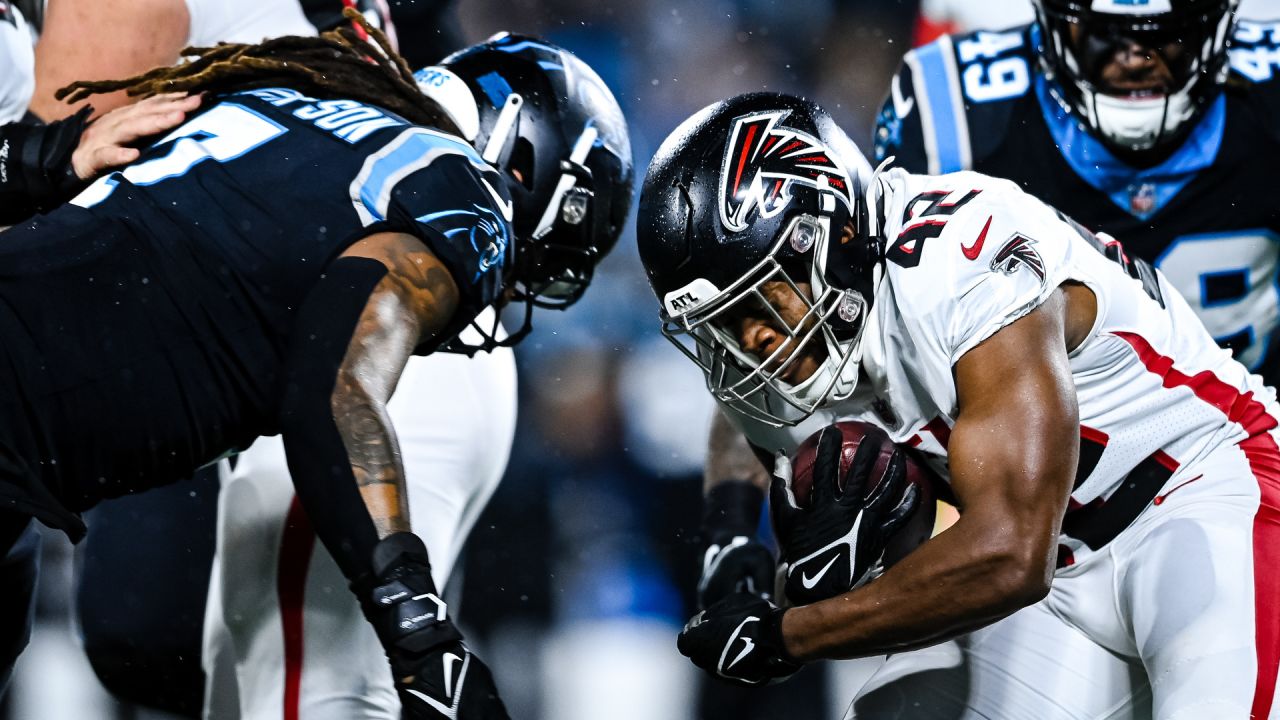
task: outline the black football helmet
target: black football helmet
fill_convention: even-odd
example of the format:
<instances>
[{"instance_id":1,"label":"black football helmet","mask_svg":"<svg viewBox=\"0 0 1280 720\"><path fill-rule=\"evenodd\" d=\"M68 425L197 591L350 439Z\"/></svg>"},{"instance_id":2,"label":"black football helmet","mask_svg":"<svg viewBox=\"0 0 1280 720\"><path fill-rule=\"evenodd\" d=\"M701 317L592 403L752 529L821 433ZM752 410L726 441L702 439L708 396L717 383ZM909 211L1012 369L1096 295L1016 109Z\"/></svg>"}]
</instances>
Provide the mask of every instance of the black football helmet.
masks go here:
<instances>
[{"instance_id":1,"label":"black football helmet","mask_svg":"<svg viewBox=\"0 0 1280 720\"><path fill-rule=\"evenodd\" d=\"M637 230L640 255L661 308L662 332L703 369L710 390L719 401L757 420L777 426L798 423L828 401L849 397L857 381L863 328L882 272L882 245L870 230L864 189L871 171L858 148L823 109L808 100L783 94L752 93L714 104L690 117L665 140L650 165L642 189ZM743 352L730 319L745 307L768 312L786 340L766 358ZM785 321L766 299L761 289L769 282L785 282L806 304L805 318L793 324ZM782 379L809 343L824 342L827 356L818 372L798 385Z\"/></svg>"},{"instance_id":2,"label":"black football helmet","mask_svg":"<svg viewBox=\"0 0 1280 720\"><path fill-rule=\"evenodd\" d=\"M617 102L598 74L571 53L544 41L505 33L446 57L440 64L416 72L419 88L447 110L463 135L481 154L484 160L502 171L513 199L513 224L517 240L516 262L506 278L514 302L525 303L524 324L499 344L512 345L528 333L533 306L563 310L579 299L591 281L596 263L613 248L628 215L633 191L634 171L627 123Z\"/></svg>"},{"instance_id":3,"label":"black football helmet","mask_svg":"<svg viewBox=\"0 0 1280 720\"><path fill-rule=\"evenodd\" d=\"M1179 142L1206 105L1217 96L1229 72L1227 51L1238 0L1034 0L1041 37L1040 60L1054 93L1096 137L1124 156L1155 152ZM1106 93L1101 72L1118 51L1127 47L1157 55L1171 71L1172 83L1158 92Z\"/></svg>"}]
</instances>

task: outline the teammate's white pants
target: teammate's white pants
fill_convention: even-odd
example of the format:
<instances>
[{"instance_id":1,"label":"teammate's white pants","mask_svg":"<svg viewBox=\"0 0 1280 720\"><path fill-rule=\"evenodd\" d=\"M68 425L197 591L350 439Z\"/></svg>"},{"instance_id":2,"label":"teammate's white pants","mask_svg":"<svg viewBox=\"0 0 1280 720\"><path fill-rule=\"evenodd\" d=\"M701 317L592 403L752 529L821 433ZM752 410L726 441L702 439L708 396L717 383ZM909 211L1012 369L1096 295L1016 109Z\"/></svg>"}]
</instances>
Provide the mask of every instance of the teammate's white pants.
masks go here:
<instances>
[{"instance_id":1,"label":"teammate's white pants","mask_svg":"<svg viewBox=\"0 0 1280 720\"><path fill-rule=\"evenodd\" d=\"M225 476L219 503L218 542L205 620L206 718L213 720L399 720L399 707L385 654L337 566L297 508L280 437L259 439ZM411 524L427 545L437 586L443 589L466 536L501 479L512 444L516 410L516 372L512 351L504 349L470 358L442 353L410 360L388 409L399 439L408 484Z\"/></svg>"},{"instance_id":2,"label":"teammate's white pants","mask_svg":"<svg viewBox=\"0 0 1280 720\"><path fill-rule=\"evenodd\" d=\"M1034 720L1153 718L1160 720L1280 719L1280 702L1274 701L1280 645L1280 456L1272 434L1221 449L1173 474L1158 499L1104 549L1057 573L1047 599L958 641L962 653L948 655L944 648L893 656L871 680L848 717L875 720L891 718Z\"/></svg>"}]
</instances>

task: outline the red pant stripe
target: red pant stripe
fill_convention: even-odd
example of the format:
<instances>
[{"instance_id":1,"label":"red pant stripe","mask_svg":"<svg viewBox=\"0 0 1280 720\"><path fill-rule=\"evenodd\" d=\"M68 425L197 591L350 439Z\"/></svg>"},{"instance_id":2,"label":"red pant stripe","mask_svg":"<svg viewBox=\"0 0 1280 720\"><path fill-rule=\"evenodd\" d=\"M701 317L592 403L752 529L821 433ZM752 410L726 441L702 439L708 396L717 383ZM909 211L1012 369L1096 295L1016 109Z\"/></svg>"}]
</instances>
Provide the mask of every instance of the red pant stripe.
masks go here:
<instances>
[{"instance_id":1,"label":"red pant stripe","mask_svg":"<svg viewBox=\"0 0 1280 720\"><path fill-rule=\"evenodd\" d=\"M277 589L282 621L285 672L283 700L283 720L299 720L301 678L303 661L303 629L306 578L315 541L315 535L308 517L295 495L288 511L280 544Z\"/></svg>"},{"instance_id":2,"label":"red pant stripe","mask_svg":"<svg viewBox=\"0 0 1280 720\"><path fill-rule=\"evenodd\" d=\"M1261 495L1258 511L1255 517L1253 533L1256 646L1258 670L1251 718L1267 719L1272 707L1280 664L1280 552L1280 449L1271 435L1264 434L1242 441L1240 445L1259 484Z\"/></svg>"}]
</instances>

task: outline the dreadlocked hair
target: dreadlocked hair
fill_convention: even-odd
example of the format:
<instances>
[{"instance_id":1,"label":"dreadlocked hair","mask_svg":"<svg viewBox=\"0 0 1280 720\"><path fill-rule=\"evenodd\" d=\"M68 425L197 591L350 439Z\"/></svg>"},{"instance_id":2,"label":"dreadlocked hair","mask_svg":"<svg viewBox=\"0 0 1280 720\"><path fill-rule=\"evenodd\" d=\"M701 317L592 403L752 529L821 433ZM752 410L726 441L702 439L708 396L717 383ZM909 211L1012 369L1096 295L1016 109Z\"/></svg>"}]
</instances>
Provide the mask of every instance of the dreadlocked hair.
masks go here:
<instances>
[{"instance_id":1,"label":"dreadlocked hair","mask_svg":"<svg viewBox=\"0 0 1280 720\"><path fill-rule=\"evenodd\" d=\"M358 11L348 8L343 14L355 23L314 37L285 36L254 44L221 43L213 47L187 47L181 54L190 59L175 66L157 68L134 77L118 80L76 81L56 91L55 97L73 104L90 96L122 90L132 97L148 97L162 93L181 92L218 94L257 88L285 86L322 99L351 99L385 108L414 123L456 134L460 133L443 109L419 90L408 64L392 47L386 35L371 25Z\"/></svg>"}]
</instances>

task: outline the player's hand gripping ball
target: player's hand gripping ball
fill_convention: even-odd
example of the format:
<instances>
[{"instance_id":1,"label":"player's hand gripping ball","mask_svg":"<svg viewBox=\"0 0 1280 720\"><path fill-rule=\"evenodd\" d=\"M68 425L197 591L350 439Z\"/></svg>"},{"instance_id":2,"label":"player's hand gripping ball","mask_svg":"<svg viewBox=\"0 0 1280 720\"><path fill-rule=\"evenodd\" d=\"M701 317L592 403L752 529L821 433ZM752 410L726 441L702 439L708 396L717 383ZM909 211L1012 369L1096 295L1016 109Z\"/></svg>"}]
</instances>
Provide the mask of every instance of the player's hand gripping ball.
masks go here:
<instances>
[{"instance_id":1,"label":"player's hand gripping ball","mask_svg":"<svg viewBox=\"0 0 1280 720\"><path fill-rule=\"evenodd\" d=\"M779 455L771 489L770 508L774 528L785 564L785 598L794 605L803 605L840 595L874 578L931 537L936 508L933 473L903 448L896 446L882 430L862 422L841 422L824 428L801 444L791 460Z\"/></svg>"}]
</instances>

